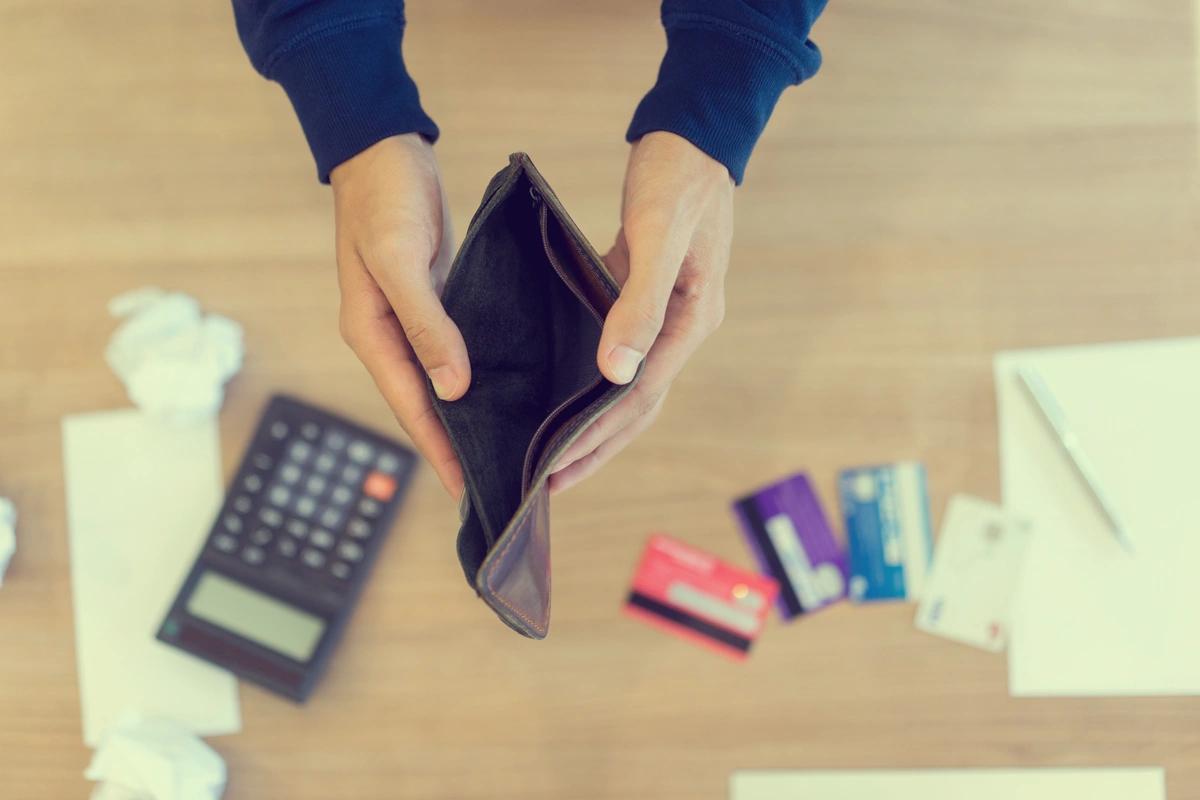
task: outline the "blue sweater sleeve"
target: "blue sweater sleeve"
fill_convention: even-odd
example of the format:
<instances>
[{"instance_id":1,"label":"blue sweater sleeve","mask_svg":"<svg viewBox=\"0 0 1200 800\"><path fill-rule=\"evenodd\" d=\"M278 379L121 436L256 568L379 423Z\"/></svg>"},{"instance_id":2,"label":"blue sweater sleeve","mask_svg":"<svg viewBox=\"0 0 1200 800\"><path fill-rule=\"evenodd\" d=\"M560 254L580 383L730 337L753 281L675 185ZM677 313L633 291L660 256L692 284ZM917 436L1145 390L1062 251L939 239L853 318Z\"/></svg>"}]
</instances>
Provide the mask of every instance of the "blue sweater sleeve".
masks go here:
<instances>
[{"instance_id":1,"label":"blue sweater sleeve","mask_svg":"<svg viewBox=\"0 0 1200 800\"><path fill-rule=\"evenodd\" d=\"M438 137L438 127L421 107L417 87L406 71L400 45L404 29L403 0L232 0L239 35L254 67L264 76L281 84L293 105L315 159L320 180L327 183L334 167L375 143L395 134L416 132L433 141Z\"/></svg>"},{"instance_id":2,"label":"blue sweater sleeve","mask_svg":"<svg viewBox=\"0 0 1200 800\"><path fill-rule=\"evenodd\" d=\"M631 142L652 131L668 131L683 137L727 167L736 182L741 183L750 154L784 89L810 78L821 65L821 53L808 35L827 0L662 0L661 14L668 45L654 86L638 105L625 137Z\"/></svg>"}]
</instances>

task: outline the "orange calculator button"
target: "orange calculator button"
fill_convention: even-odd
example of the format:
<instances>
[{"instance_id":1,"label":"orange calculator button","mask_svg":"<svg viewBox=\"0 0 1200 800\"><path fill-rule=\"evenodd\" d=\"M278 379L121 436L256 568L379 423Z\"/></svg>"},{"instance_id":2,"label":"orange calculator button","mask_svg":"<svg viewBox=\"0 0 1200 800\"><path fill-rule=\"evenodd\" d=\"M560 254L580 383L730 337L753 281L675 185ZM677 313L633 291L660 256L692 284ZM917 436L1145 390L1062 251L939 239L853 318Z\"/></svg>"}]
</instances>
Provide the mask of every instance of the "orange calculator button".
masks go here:
<instances>
[{"instance_id":1,"label":"orange calculator button","mask_svg":"<svg viewBox=\"0 0 1200 800\"><path fill-rule=\"evenodd\" d=\"M390 500L396 491L396 482L394 478L382 472L373 471L367 475L363 485L363 492L368 496L381 502L386 502Z\"/></svg>"}]
</instances>

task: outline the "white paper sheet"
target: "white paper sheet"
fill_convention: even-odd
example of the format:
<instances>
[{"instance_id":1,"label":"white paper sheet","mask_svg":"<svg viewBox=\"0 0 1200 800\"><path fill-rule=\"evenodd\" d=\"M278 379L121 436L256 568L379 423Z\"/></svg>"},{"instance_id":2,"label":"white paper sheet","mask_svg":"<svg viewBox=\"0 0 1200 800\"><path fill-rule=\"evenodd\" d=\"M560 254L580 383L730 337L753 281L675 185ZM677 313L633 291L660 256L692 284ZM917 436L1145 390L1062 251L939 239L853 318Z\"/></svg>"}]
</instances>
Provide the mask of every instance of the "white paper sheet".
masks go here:
<instances>
[{"instance_id":1,"label":"white paper sheet","mask_svg":"<svg viewBox=\"0 0 1200 800\"><path fill-rule=\"evenodd\" d=\"M107 727L126 709L175 720L201 736L238 731L240 718L236 684L233 675L154 640L156 630L197 552L221 498L219 444L215 420L182 427L158 421L133 409L71 416L63 420L64 456L78 667L85 742L94 747Z\"/></svg>"},{"instance_id":2,"label":"white paper sheet","mask_svg":"<svg viewBox=\"0 0 1200 800\"><path fill-rule=\"evenodd\" d=\"M1022 581L1015 601L1010 649L1010 692L1015 695L1164 695L1200 693L1200 638L1196 634L1196 609L1200 607L1200 496L1196 479L1200 453L1200 338L1006 353L995 360L1004 505L1032 521L1033 531ZM1094 465L1102 486L1124 523L1135 554L1123 551L1014 373L1017 364L1031 364L1041 373Z\"/></svg>"},{"instance_id":3,"label":"white paper sheet","mask_svg":"<svg viewBox=\"0 0 1200 800\"><path fill-rule=\"evenodd\" d=\"M750 771L735 773L731 781L730 800L925 800L1076 800L1163 800L1165 793L1164 772L1159 768L1099 768L1095 769L982 769L829 771Z\"/></svg>"}]
</instances>

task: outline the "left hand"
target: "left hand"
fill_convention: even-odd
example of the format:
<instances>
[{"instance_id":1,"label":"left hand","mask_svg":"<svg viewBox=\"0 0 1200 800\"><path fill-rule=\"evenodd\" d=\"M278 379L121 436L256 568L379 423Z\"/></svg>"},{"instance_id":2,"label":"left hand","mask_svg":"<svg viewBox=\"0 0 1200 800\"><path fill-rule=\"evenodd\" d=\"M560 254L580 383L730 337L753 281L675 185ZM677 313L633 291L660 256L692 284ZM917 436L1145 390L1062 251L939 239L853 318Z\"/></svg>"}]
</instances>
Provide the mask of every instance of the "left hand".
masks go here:
<instances>
[{"instance_id":1,"label":"left hand","mask_svg":"<svg viewBox=\"0 0 1200 800\"><path fill-rule=\"evenodd\" d=\"M622 400L596 420L561 457L549 482L553 492L562 491L591 475L652 424L661 409L669 387L698 346L718 327L724 315L724 283L731 247L733 182L726 167L674 133L652 132L637 140L631 151L625 179L621 227L615 243L603 261L623 289L606 318L597 355L599 369L611 383L628 384L643 359L647 365L636 387Z\"/></svg>"}]
</instances>

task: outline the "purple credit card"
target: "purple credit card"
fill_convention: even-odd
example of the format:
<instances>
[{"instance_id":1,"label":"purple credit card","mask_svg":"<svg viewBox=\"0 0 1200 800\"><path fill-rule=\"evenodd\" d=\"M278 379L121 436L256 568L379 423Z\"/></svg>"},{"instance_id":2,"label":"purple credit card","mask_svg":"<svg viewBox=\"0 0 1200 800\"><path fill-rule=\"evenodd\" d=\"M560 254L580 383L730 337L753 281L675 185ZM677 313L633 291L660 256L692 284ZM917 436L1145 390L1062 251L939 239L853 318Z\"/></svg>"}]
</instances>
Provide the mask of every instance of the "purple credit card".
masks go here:
<instances>
[{"instance_id":1,"label":"purple credit card","mask_svg":"<svg viewBox=\"0 0 1200 800\"><path fill-rule=\"evenodd\" d=\"M847 562L845 554L834 538L827 518L807 474L799 473L733 502L733 509L764 573L776 579L781 587L777 600L780 613L786 620L817 610L845 596L847 580Z\"/></svg>"}]
</instances>

